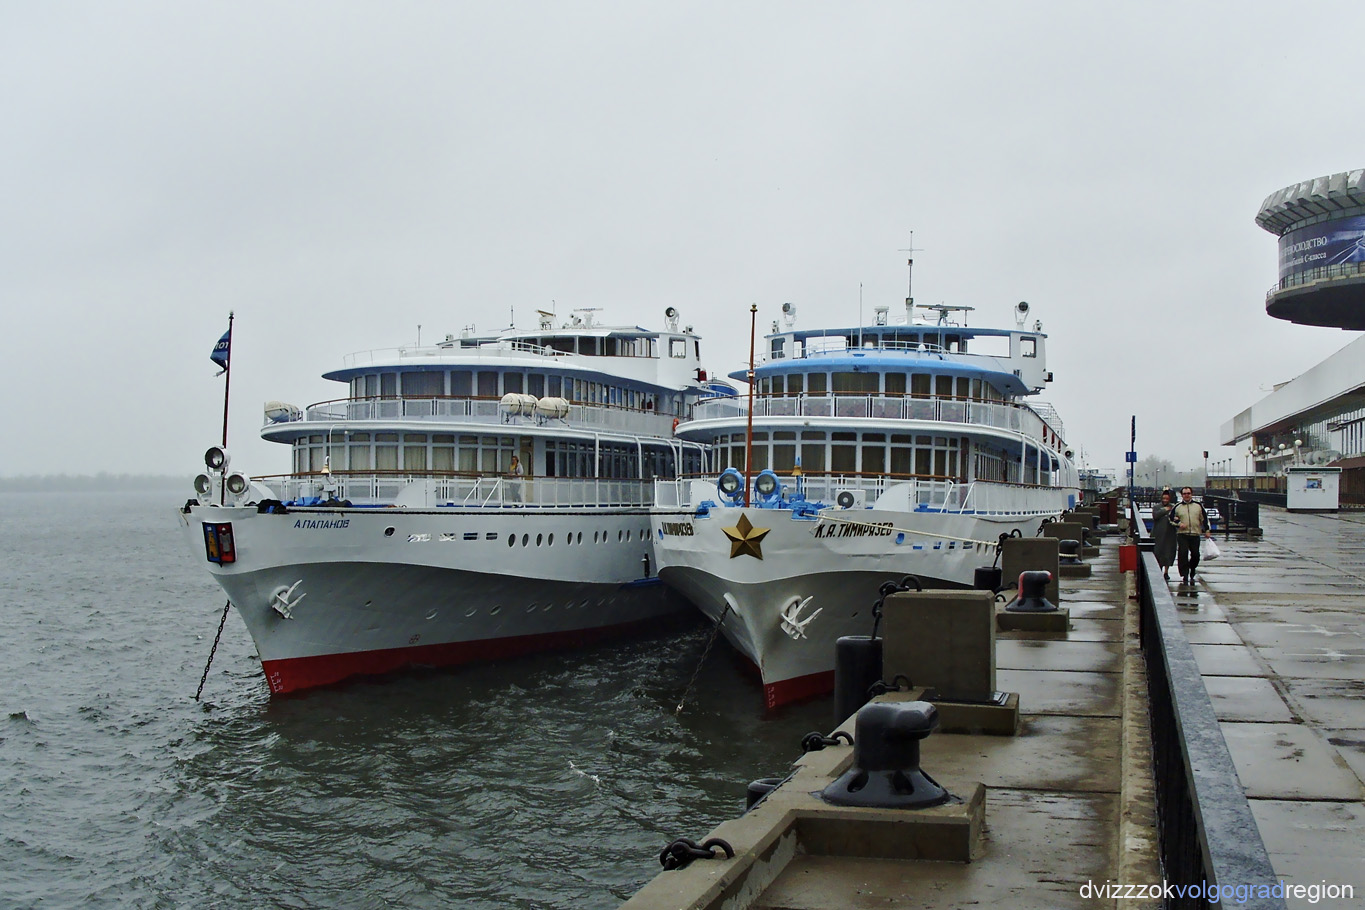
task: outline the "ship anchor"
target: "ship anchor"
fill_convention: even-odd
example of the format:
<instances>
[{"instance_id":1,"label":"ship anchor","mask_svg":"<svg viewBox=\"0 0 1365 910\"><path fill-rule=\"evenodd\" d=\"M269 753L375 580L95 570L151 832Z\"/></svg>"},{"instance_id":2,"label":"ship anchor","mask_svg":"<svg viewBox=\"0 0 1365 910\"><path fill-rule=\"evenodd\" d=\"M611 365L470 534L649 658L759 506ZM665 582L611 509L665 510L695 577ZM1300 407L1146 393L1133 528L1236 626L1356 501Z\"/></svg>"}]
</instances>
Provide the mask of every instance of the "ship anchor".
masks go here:
<instances>
[{"instance_id":1,"label":"ship anchor","mask_svg":"<svg viewBox=\"0 0 1365 910\"><path fill-rule=\"evenodd\" d=\"M823 608L816 608L814 612L803 618L801 616L802 611L810 604L814 597L809 597L804 598L794 597L783 607L779 611L781 618L781 630L794 640L798 640L806 637L805 630L812 620L816 618Z\"/></svg>"},{"instance_id":2,"label":"ship anchor","mask_svg":"<svg viewBox=\"0 0 1365 910\"><path fill-rule=\"evenodd\" d=\"M297 598L290 599L294 592L302 582L302 578L287 588L281 586L272 593L269 604L274 611L285 619L293 620L292 610L306 596L306 592L299 594Z\"/></svg>"}]
</instances>

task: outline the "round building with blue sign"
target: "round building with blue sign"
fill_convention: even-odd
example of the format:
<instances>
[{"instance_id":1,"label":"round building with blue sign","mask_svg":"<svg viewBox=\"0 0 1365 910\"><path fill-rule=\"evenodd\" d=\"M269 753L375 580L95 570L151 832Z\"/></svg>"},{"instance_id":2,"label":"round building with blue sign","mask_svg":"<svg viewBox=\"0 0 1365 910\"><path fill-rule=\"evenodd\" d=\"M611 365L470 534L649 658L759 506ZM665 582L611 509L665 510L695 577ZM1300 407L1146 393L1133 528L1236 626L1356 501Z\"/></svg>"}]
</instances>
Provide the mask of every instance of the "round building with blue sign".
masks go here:
<instances>
[{"instance_id":1,"label":"round building with blue sign","mask_svg":"<svg viewBox=\"0 0 1365 910\"><path fill-rule=\"evenodd\" d=\"M1279 281L1265 297L1268 315L1301 324L1365 331L1365 168L1296 183L1268 196L1255 219L1260 227L1279 236Z\"/></svg>"}]
</instances>

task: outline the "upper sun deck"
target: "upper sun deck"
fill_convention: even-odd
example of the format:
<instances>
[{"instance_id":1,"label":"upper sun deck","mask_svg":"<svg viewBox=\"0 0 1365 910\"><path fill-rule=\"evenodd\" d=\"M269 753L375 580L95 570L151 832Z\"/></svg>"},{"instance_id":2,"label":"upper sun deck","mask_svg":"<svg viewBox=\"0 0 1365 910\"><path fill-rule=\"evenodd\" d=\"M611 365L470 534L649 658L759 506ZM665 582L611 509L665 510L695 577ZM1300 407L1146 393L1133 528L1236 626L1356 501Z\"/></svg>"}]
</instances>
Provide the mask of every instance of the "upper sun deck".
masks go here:
<instances>
[{"instance_id":1,"label":"upper sun deck","mask_svg":"<svg viewBox=\"0 0 1365 910\"><path fill-rule=\"evenodd\" d=\"M596 324L591 310L577 311L571 321L555 328L549 314L542 313L539 328L532 330L507 329L496 333L477 334L471 329L433 344L361 351L344 356L342 368L323 374L326 379L345 382L376 372L419 372L471 366L487 368L596 374L674 389L697 383L700 366L700 339L689 326L679 330L677 313L669 308L666 331L651 330L638 326L606 326Z\"/></svg>"},{"instance_id":2,"label":"upper sun deck","mask_svg":"<svg viewBox=\"0 0 1365 910\"><path fill-rule=\"evenodd\" d=\"M1035 394L1052 378L1045 365L1045 336L1040 330L976 328L952 325L888 325L879 323L871 326L775 332L766 336L766 357L754 368L757 376L830 371L947 373L983 378L1008 397ZM744 379L744 371L731 374L733 378Z\"/></svg>"}]
</instances>

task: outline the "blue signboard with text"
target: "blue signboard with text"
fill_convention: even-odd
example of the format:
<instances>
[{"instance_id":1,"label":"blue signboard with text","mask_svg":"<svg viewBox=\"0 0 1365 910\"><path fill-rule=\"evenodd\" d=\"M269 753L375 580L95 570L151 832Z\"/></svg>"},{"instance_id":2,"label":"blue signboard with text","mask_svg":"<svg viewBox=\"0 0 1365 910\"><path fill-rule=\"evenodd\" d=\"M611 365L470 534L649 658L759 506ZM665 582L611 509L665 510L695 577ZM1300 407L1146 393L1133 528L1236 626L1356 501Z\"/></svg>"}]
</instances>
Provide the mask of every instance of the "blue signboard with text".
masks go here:
<instances>
[{"instance_id":1,"label":"blue signboard with text","mask_svg":"<svg viewBox=\"0 0 1365 910\"><path fill-rule=\"evenodd\" d=\"M1280 263L1279 275L1281 279L1306 271L1323 267L1353 263L1365 263L1365 216L1354 216L1314 224L1284 234L1279 240Z\"/></svg>"}]
</instances>

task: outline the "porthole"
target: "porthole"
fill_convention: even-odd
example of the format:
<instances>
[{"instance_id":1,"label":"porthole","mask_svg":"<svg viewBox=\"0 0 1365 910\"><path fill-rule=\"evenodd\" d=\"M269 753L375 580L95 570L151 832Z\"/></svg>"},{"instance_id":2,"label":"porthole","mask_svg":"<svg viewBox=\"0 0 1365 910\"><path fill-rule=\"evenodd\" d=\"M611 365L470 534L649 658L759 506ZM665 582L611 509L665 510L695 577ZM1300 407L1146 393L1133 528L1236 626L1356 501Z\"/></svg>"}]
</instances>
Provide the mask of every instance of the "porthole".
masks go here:
<instances>
[{"instance_id":1,"label":"porthole","mask_svg":"<svg viewBox=\"0 0 1365 910\"><path fill-rule=\"evenodd\" d=\"M554 542L554 536L552 532L547 538L547 546L553 546Z\"/></svg>"},{"instance_id":2,"label":"porthole","mask_svg":"<svg viewBox=\"0 0 1365 910\"><path fill-rule=\"evenodd\" d=\"M392 537L395 532L395 527L387 527L383 532L385 537Z\"/></svg>"},{"instance_id":3,"label":"porthole","mask_svg":"<svg viewBox=\"0 0 1365 910\"><path fill-rule=\"evenodd\" d=\"M598 541L598 532L594 531L594 534L593 541L595 545Z\"/></svg>"},{"instance_id":4,"label":"porthole","mask_svg":"<svg viewBox=\"0 0 1365 910\"><path fill-rule=\"evenodd\" d=\"M501 607L500 605L496 605L489 610L490 615L496 615L500 613Z\"/></svg>"},{"instance_id":5,"label":"porthole","mask_svg":"<svg viewBox=\"0 0 1365 910\"><path fill-rule=\"evenodd\" d=\"M535 543L537 547L541 547L543 544L544 538L543 534L537 533Z\"/></svg>"},{"instance_id":6,"label":"porthole","mask_svg":"<svg viewBox=\"0 0 1365 910\"><path fill-rule=\"evenodd\" d=\"M509 548L515 545L516 540L514 535L509 535L508 542Z\"/></svg>"},{"instance_id":7,"label":"porthole","mask_svg":"<svg viewBox=\"0 0 1365 910\"><path fill-rule=\"evenodd\" d=\"M433 609L427 613L425 618L429 621L435 619L439 612Z\"/></svg>"},{"instance_id":8,"label":"porthole","mask_svg":"<svg viewBox=\"0 0 1365 910\"><path fill-rule=\"evenodd\" d=\"M524 548L529 545L529 534L522 534L521 544Z\"/></svg>"},{"instance_id":9,"label":"porthole","mask_svg":"<svg viewBox=\"0 0 1365 910\"><path fill-rule=\"evenodd\" d=\"M465 617L472 617L476 614L477 610L471 607L465 611Z\"/></svg>"},{"instance_id":10,"label":"porthole","mask_svg":"<svg viewBox=\"0 0 1365 910\"><path fill-rule=\"evenodd\" d=\"M583 533L578 531L577 536L577 541L580 546L583 542Z\"/></svg>"},{"instance_id":11,"label":"porthole","mask_svg":"<svg viewBox=\"0 0 1365 910\"><path fill-rule=\"evenodd\" d=\"M538 606L536 602L531 602L526 608L526 613L534 613Z\"/></svg>"}]
</instances>

